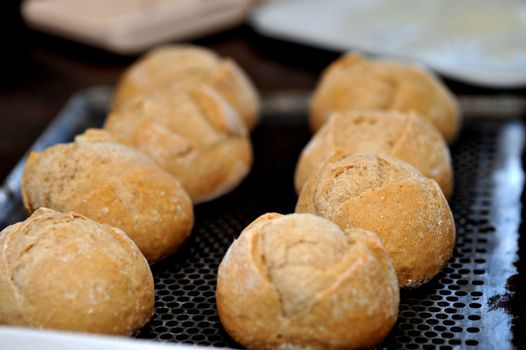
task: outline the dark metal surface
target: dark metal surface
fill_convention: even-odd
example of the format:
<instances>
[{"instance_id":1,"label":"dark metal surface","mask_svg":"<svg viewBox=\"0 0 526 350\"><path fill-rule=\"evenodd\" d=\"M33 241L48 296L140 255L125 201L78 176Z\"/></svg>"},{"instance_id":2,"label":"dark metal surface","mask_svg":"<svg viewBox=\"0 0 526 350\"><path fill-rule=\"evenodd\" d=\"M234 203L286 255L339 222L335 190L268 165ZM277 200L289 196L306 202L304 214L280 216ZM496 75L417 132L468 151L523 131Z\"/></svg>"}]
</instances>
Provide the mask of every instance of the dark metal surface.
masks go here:
<instances>
[{"instance_id":1,"label":"dark metal surface","mask_svg":"<svg viewBox=\"0 0 526 350\"><path fill-rule=\"evenodd\" d=\"M413 349L438 348L442 349L463 348L505 349L515 346L520 347L524 322L522 316L523 302L516 300L522 290L516 265L519 261L518 248L524 171L521 162L525 131L523 122L514 120L472 120L468 118L459 139L452 149L455 172L456 188L451 203L457 226L457 245L448 266L428 285L412 291L403 291L398 322L382 347ZM188 241L178 253L153 267L156 287L156 314L139 336L161 340L224 347L238 347L222 330L215 309L214 297L217 267L227 248L244 227L261 214L270 211L289 213L294 210L296 198L293 188L293 172L298 155L310 137L304 112L289 113L277 107L263 117L263 121L253 134L255 162L252 172L239 188L218 200L195 207L196 225ZM109 89L98 88L85 91L75 97L33 147L39 150L54 143L68 141L88 127L101 126L110 96ZM0 228L25 218L18 191L22 167L19 163L0 192Z\"/></svg>"}]
</instances>

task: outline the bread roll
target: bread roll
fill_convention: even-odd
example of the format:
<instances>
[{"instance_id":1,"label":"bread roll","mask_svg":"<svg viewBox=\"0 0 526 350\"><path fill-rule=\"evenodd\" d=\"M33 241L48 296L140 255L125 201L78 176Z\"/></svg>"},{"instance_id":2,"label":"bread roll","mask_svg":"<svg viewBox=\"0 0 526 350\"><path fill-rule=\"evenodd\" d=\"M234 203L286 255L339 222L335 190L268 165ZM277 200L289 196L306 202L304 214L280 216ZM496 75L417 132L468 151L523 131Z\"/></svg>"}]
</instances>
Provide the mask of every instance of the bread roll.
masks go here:
<instances>
[{"instance_id":1,"label":"bread roll","mask_svg":"<svg viewBox=\"0 0 526 350\"><path fill-rule=\"evenodd\" d=\"M251 146L247 131L237 114L222 98L209 88L199 88L188 92L170 93L160 93L155 95L139 97L119 110L111 113L104 126L121 141L145 153L164 169L178 178L194 202L198 203L214 199L236 187L245 177L249 171L252 163L252 155Z\"/></svg>"},{"instance_id":2,"label":"bread roll","mask_svg":"<svg viewBox=\"0 0 526 350\"><path fill-rule=\"evenodd\" d=\"M160 47L151 51L128 69L118 83L113 104L113 109L118 109L137 96L165 90L172 91L186 90L192 88L205 86L214 90L227 100L238 113L248 129L253 129L257 123L259 116L259 98L255 88L250 80L234 61L220 57L212 51L202 47L186 45L176 45Z\"/></svg>"},{"instance_id":3,"label":"bread roll","mask_svg":"<svg viewBox=\"0 0 526 350\"><path fill-rule=\"evenodd\" d=\"M319 170L308 179L300 194L296 209L300 213L313 213L331 220L343 229L350 227L359 227L376 233L382 242L396 270L400 286L407 287L416 287L431 280L446 264L452 253L455 241L455 226L453 217L443 193L435 181L425 178L413 167L402 161L382 155L357 155L347 156L337 152L323 164Z\"/></svg>"},{"instance_id":4,"label":"bread roll","mask_svg":"<svg viewBox=\"0 0 526 350\"><path fill-rule=\"evenodd\" d=\"M74 213L60 213L49 209L41 208L25 221L5 228L0 234L0 324L116 335L131 335L147 323L153 313L154 299L153 278L147 262L137 247L121 230L94 221Z\"/></svg>"},{"instance_id":5,"label":"bread roll","mask_svg":"<svg viewBox=\"0 0 526 350\"><path fill-rule=\"evenodd\" d=\"M335 113L331 118L313 137L304 149L300 157L296 170L295 179L296 191L299 193L309 175L329 156L338 150L348 154L382 154L402 160L412 165L424 175L437 181L447 198L451 195L453 187L453 178L451 160L449 150L440 133L434 128L432 124L413 113L407 113L376 111L353 111L347 112Z\"/></svg>"},{"instance_id":6,"label":"bread roll","mask_svg":"<svg viewBox=\"0 0 526 350\"><path fill-rule=\"evenodd\" d=\"M333 112L340 111L372 109L408 112L413 111L430 121L442 134L448 143L452 142L458 133L460 126L460 119L459 108L454 97L440 81L429 73L417 67L381 60L366 59L356 53L344 56L332 64L324 71L312 98L310 108L310 122L313 130L318 130Z\"/></svg>"},{"instance_id":7,"label":"bread roll","mask_svg":"<svg viewBox=\"0 0 526 350\"><path fill-rule=\"evenodd\" d=\"M176 251L190 233L193 223L193 210L191 201L178 181L172 176L161 169L145 156L124 145L118 143L104 130L89 130L85 134L76 137L74 143L56 145L47 149L40 153L31 153L26 165L22 180L22 191L24 203L29 213L41 207L46 207L63 212L74 211L97 221L122 229L134 241L151 264Z\"/></svg>"},{"instance_id":8,"label":"bread roll","mask_svg":"<svg viewBox=\"0 0 526 350\"><path fill-rule=\"evenodd\" d=\"M374 234L355 228L348 228L343 231L329 221L313 215L303 214L280 215L276 214L265 214L248 226L231 246L219 267L216 296L218 312L222 323L227 332L242 345L251 349L359 349L372 347L381 342L393 326L398 315L399 295L398 283L392 265Z\"/></svg>"}]
</instances>

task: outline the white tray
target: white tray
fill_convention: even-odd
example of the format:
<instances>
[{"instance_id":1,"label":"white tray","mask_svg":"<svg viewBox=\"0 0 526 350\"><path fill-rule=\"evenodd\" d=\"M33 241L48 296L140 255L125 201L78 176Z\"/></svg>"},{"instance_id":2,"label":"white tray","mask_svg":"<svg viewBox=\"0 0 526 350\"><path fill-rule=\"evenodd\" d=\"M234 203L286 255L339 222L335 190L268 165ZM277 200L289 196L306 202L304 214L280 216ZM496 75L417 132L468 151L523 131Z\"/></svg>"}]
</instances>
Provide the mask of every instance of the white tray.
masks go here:
<instances>
[{"instance_id":1,"label":"white tray","mask_svg":"<svg viewBox=\"0 0 526 350\"><path fill-rule=\"evenodd\" d=\"M482 0L437 0L433 1L403 0L324 0L282 0L265 3L252 13L251 22L256 29L265 35L335 51L359 50L370 54L411 59L422 62L443 75L473 84L497 88L512 88L526 85L526 2L518 0L502 0L498 1Z\"/></svg>"}]
</instances>

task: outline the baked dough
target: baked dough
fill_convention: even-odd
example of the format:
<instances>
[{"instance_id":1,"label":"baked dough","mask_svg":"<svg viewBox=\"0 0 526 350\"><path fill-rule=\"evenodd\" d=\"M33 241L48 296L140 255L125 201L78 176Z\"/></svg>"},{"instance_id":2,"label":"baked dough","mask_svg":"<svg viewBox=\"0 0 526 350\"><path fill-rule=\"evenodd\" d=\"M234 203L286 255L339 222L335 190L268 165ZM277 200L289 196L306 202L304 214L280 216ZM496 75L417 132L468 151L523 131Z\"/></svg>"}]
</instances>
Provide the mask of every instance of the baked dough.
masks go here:
<instances>
[{"instance_id":1,"label":"baked dough","mask_svg":"<svg viewBox=\"0 0 526 350\"><path fill-rule=\"evenodd\" d=\"M368 59L356 54L348 54L331 64L323 73L314 93L310 106L310 122L313 130L318 130L335 111L362 110L366 109L389 110L405 112L413 111L430 121L441 133L448 143L452 142L459 131L461 122L459 108L454 97L440 81L429 73L417 67L383 60Z\"/></svg>"},{"instance_id":2,"label":"baked dough","mask_svg":"<svg viewBox=\"0 0 526 350\"><path fill-rule=\"evenodd\" d=\"M229 249L219 267L216 296L218 312L224 328L237 342L250 349L359 349L372 347L381 342L393 326L397 318L399 301L399 290L395 272L378 239L374 234L355 228L347 228L344 232L329 221L314 215L304 214L283 215L271 213L263 215L247 227Z\"/></svg>"},{"instance_id":3,"label":"baked dough","mask_svg":"<svg viewBox=\"0 0 526 350\"><path fill-rule=\"evenodd\" d=\"M178 178L194 202L199 203L216 198L230 191L238 185L249 172L252 162L252 150L248 132L235 111L213 90L206 86L189 91L174 93L160 93L153 95L139 97L132 102L111 113L106 121L105 127L119 140L145 153L161 167Z\"/></svg>"},{"instance_id":4,"label":"baked dough","mask_svg":"<svg viewBox=\"0 0 526 350\"><path fill-rule=\"evenodd\" d=\"M5 228L0 234L0 324L116 335L131 335L148 322L153 313L154 301L153 278L147 262L135 244L120 230L107 225L98 223L75 213L61 213L41 207L27 220Z\"/></svg>"},{"instance_id":5,"label":"baked dough","mask_svg":"<svg viewBox=\"0 0 526 350\"><path fill-rule=\"evenodd\" d=\"M31 153L27 162L22 179L22 191L24 203L29 213L41 207L47 207L62 212L73 211L97 221L122 229L134 241L151 264L176 251L188 236L193 225L193 210L191 200L177 180L157 166L149 158L130 148L115 141L107 131L92 129L77 137L73 143L55 145L39 153Z\"/></svg>"},{"instance_id":6,"label":"baked dough","mask_svg":"<svg viewBox=\"0 0 526 350\"><path fill-rule=\"evenodd\" d=\"M159 47L151 51L129 68L119 81L113 103L113 108L118 109L136 96L166 90L175 91L204 86L213 89L229 102L238 113L248 129L253 129L258 122L260 103L257 92L251 81L235 62L227 58L221 58L215 52L202 47L187 45L172 45Z\"/></svg>"},{"instance_id":7,"label":"baked dough","mask_svg":"<svg viewBox=\"0 0 526 350\"><path fill-rule=\"evenodd\" d=\"M326 158L338 150L348 154L382 154L402 160L410 164L420 171L424 176L435 179L448 199L452 193L453 185L453 174L449 150L440 133L426 120L413 113L408 113L377 111L353 111L351 112L336 112L330 119L313 137L304 149L301 155L296 169L295 180L296 192L300 192L306 180L322 162Z\"/></svg>"},{"instance_id":8,"label":"baked dough","mask_svg":"<svg viewBox=\"0 0 526 350\"><path fill-rule=\"evenodd\" d=\"M382 242L396 270L401 287L416 287L431 280L446 264L452 253L455 242L455 226L453 217L444 195L435 181L426 178L410 165L399 160L381 155L358 155L346 156L340 152L336 152L307 181L300 194L295 212L316 214L331 220L343 229L350 227L359 227L376 233Z\"/></svg>"}]
</instances>

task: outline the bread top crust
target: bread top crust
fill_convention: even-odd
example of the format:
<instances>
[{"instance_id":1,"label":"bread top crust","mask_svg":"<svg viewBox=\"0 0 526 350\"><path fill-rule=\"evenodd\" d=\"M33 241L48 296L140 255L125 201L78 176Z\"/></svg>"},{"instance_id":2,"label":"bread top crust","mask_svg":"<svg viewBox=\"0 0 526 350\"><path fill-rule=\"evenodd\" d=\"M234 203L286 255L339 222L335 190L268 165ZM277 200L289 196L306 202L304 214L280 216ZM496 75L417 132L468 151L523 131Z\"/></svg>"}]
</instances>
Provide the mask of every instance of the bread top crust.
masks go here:
<instances>
[{"instance_id":1,"label":"bread top crust","mask_svg":"<svg viewBox=\"0 0 526 350\"><path fill-rule=\"evenodd\" d=\"M372 111L335 112L330 119L313 137L304 149L300 157L296 171L295 185L298 194L305 183L307 179L326 158L338 150L350 155L355 154L380 154L390 156L404 161L414 166L425 176L437 180L447 198L452 194L453 181L451 159L448 147L441 135L430 122L413 113L404 113L388 111Z\"/></svg>"},{"instance_id":2,"label":"bread top crust","mask_svg":"<svg viewBox=\"0 0 526 350\"><path fill-rule=\"evenodd\" d=\"M119 138L138 144L138 138L143 137L149 133L158 137L174 137L172 142L177 152L182 153L188 152L195 148L200 148L212 147L215 143L222 142L225 138L248 137L248 131L239 118L238 114L212 88L202 87L176 93L162 92L150 95L138 96L125 106L117 111L110 113L105 123L105 128L111 132Z\"/></svg>"},{"instance_id":3,"label":"bread top crust","mask_svg":"<svg viewBox=\"0 0 526 350\"><path fill-rule=\"evenodd\" d=\"M449 144L454 140L460 128L461 120L459 108L454 96L447 89L435 76L419 67L382 60L367 59L357 54L349 54L343 56L332 64L324 71L311 101L311 126L313 130L318 130L328 119L333 112L352 110L387 110L405 112L415 112L427 119L440 131Z\"/></svg>"},{"instance_id":4,"label":"bread top crust","mask_svg":"<svg viewBox=\"0 0 526 350\"><path fill-rule=\"evenodd\" d=\"M355 228L349 228L345 232L329 221L311 214L297 214L283 215L271 213L260 217L245 229L229 249L220 266L218 278L218 306L221 319L229 333L244 345L256 348L276 349L287 344L310 348L338 348L374 345L385 336L396 320L399 298L398 284L394 270L380 243L374 234ZM362 321L362 317L368 318L371 323L372 334L367 332L356 321Z\"/></svg>"},{"instance_id":5,"label":"bread top crust","mask_svg":"<svg viewBox=\"0 0 526 350\"><path fill-rule=\"evenodd\" d=\"M119 229L93 221L76 213L61 213L45 208L39 208L27 220L8 227L0 233L0 275L1 289L0 323L111 334L131 334L145 324L153 312L153 278L146 260L134 243Z\"/></svg>"},{"instance_id":6,"label":"bread top crust","mask_svg":"<svg viewBox=\"0 0 526 350\"><path fill-rule=\"evenodd\" d=\"M113 110L118 110L139 96L165 91L172 93L179 91L185 91L197 88L205 88L212 89L222 96L239 114L240 118L248 129L255 127L259 118L260 101L255 88L250 80L234 61L221 58L214 52L205 48L191 45L174 45L159 47L151 51L129 68L122 77L118 85L113 103Z\"/></svg>"}]
</instances>

